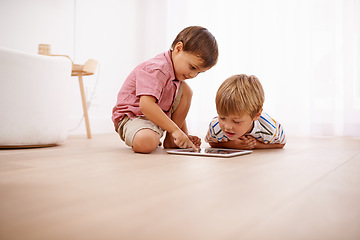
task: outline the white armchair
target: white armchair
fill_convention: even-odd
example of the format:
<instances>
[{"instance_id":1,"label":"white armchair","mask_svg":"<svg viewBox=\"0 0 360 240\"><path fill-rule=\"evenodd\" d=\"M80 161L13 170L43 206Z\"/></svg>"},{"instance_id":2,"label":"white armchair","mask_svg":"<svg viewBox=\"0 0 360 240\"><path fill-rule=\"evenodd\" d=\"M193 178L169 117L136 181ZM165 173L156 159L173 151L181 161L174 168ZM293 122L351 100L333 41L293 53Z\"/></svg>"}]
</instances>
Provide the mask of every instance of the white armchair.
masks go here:
<instances>
[{"instance_id":1,"label":"white armchair","mask_svg":"<svg viewBox=\"0 0 360 240\"><path fill-rule=\"evenodd\" d=\"M68 82L71 78L72 64L70 59L63 57L46 56L21 52L6 48L0 47L0 147L5 148L55 145L66 139L68 130L68 106L67 93Z\"/></svg>"}]
</instances>

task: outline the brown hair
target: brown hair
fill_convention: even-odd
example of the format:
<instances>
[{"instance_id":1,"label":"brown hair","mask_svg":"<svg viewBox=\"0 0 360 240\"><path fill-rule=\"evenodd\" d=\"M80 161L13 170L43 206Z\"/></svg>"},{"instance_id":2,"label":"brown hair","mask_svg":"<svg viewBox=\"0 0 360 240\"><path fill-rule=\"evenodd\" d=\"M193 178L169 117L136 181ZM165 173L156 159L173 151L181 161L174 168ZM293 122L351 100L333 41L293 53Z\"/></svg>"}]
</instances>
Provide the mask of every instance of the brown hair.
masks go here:
<instances>
[{"instance_id":1,"label":"brown hair","mask_svg":"<svg viewBox=\"0 0 360 240\"><path fill-rule=\"evenodd\" d=\"M245 114L249 114L253 118L260 112L263 106L264 100L264 91L260 82L257 77L252 75L248 76L244 74L234 75L225 80L221 85L218 90L216 96L216 108L219 115L224 116L228 116L233 115L237 116Z\"/></svg>"},{"instance_id":2,"label":"brown hair","mask_svg":"<svg viewBox=\"0 0 360 240\"><path fill-rule=\"evenodd\" d=\"M178 42L182 42L184 51L198 56L204 60L203 67L207 68L213 66L217 63L218 55L218 47L217 42L215 38L206 28L198 26L191 26L184 29L179 33L175 39L172 44L172 48L173 50Z\"/></svg>"}]
</instances>

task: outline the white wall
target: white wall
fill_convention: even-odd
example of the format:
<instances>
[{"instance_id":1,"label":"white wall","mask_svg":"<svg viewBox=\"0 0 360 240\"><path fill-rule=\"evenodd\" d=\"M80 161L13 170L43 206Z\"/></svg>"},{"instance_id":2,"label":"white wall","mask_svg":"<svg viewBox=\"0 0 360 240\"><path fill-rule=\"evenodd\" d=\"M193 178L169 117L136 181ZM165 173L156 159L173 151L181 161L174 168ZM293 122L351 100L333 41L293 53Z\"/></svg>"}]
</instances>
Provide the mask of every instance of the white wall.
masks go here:
<instances>
[{"instance_id":1,"label":"white wall","mask_svg":"<svg viewBox=\"0 0 360 240\"><path fill-rule=\"evenodd\" d=\"M94 134L99 133L112 132L111 111L116 101L117 94L125 78L136 65L168 49L178 32L189 25L201 25L208 28L218 40L220 53L218 65L194 79L188 81L194 91L193 103L188 116L188 124L191 132L203 137L210 119L216 114L214 102L215 93L222 81L233 74L242 73L257 75L262 82L265 90L266 100L264 108L284 125L289 135L317 135L322 136L345 135L360 136L360 76L359 72L360 54L360 2L356 0L226 0L222 1L210 0L187 0L181 1L158 0L0 0L0 45L28 52L37 52L38 43L51 43L53 53L69 55L76 63L83 63L90 58L97 59L100 65L98 75L83 77L87 95L92 97L89 112L91 129ZM69 120L69 129L75 129L68 134L85 134L84 120L80 122L82 115L82 107L77 79L73 78L69 90L70 113Z\"/></svg>"},{"instance_id":2,"label":"white wall","mask_svg":"<svg viewBox=\"0 0 360 240\"><path fill-rule=\"evenodd\" d=\"M47 43L52 45L53 52L65 53L73 57L74 49L74 0L32 0L28 1L24 0L0 0L0 45L4 47L12 48L26 52L37 53L39 43Z\"/></svg>"}]
</instances>

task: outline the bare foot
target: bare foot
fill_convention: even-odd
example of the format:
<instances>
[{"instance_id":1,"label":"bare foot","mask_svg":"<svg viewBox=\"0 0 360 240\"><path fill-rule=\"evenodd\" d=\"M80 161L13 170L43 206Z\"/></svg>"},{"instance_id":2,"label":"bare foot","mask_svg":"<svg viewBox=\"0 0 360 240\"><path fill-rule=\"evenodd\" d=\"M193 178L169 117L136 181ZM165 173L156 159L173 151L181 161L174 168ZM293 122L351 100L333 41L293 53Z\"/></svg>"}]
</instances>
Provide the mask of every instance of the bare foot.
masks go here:
<instances>
[{"instance_id":1,"label":"bare foot","mask_svg":"<svg viewBox=\"0 0 360 240\"><path fill-rule=\"evenodd\" d=\"M166 133L166 134L165 138L163 142L163 147L166 148L179 148L174 142L174 140L172 136L171 135L171 134Z\"/></svg>"}]
</instances>

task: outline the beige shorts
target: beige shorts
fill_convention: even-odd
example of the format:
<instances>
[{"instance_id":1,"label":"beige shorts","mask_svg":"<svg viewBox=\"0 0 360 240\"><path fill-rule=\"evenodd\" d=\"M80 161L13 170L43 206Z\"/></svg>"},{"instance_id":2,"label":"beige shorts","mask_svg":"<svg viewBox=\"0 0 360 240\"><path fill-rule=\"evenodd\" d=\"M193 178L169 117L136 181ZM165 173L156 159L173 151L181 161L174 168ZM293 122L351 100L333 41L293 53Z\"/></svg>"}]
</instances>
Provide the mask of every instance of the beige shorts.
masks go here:
<instances>
[{"instance_id":1,"label":"beige shorts","mask_svg":"<svg viewBox=\"0 0 360 240\"><path fill-rule=\"evenodd\" d=\"M117 131L120 137L128 146L132 147L133 138L138 131L144 129L150 129L157 133L158 133L160 138L164 135L164 130L149 120L144 116L140 116L133 119L131 119L127 116L125 116L118 124L118 126ZM180 102L182 94L182 85L181 83L176 97L175 98L174 103L171 110L171 114L175 113L174 112L177 108Z\"/></svg>"}]
</instances>

